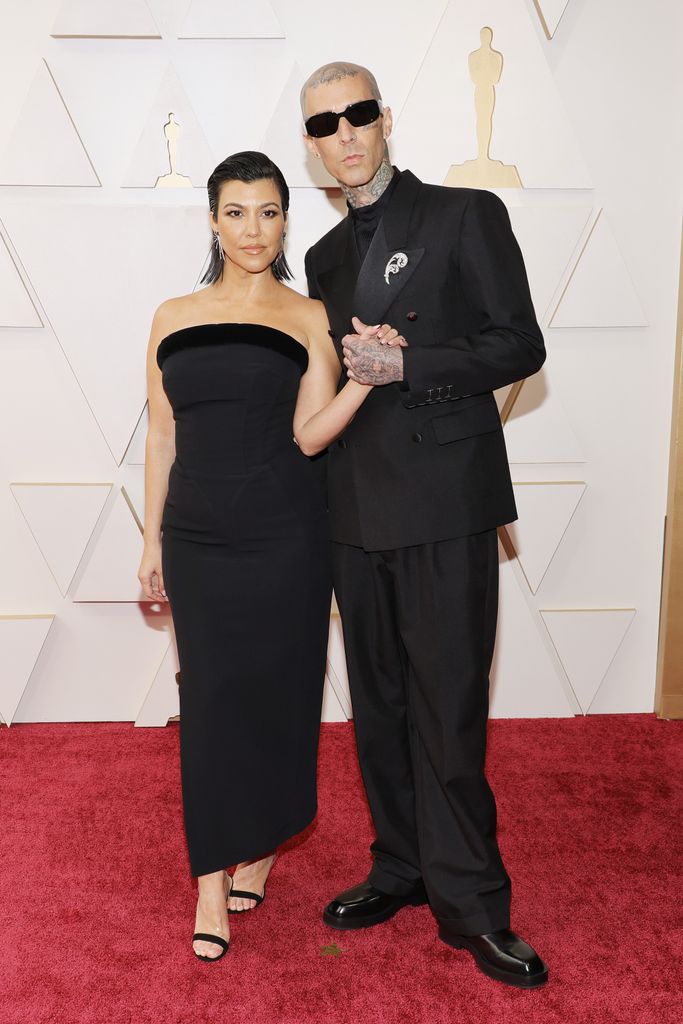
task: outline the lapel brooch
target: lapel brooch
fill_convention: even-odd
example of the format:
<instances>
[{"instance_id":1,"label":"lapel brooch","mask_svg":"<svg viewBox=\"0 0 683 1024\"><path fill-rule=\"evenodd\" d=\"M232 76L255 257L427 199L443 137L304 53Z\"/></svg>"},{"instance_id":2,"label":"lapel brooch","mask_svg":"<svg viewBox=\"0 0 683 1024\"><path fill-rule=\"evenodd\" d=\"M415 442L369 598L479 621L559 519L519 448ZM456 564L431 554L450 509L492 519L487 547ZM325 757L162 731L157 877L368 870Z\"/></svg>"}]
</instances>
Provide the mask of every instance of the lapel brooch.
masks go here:
<instances>
[{"instance_id":1,"label":"lapel brooch","mask_svg":"<svg viewBox=\"0 0 683 1024\"><path fill-rule=\"evenodd\" d=\"M408 264L408 258L406 254L402 252L395 252L390 258L385 268L384 277L387 286L390 282L390 275L394 274L398 274L400 270Z\"/></svg>"}]
</instances>

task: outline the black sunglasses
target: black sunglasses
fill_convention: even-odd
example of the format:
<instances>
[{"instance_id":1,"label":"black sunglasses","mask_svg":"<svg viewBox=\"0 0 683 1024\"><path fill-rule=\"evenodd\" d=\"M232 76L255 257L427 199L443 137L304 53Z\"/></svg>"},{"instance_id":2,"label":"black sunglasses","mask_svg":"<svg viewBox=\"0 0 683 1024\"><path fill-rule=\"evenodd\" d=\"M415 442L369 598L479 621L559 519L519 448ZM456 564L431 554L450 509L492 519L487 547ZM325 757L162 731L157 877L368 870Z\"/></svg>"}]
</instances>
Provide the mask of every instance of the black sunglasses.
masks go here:
<instances>
[{"instance_id":1,"label":"black sunglasses","mask_svg":"<svg viewBox=\"0 0 683 1024\"><path fill-rule=\"evenodd\" d=\"M368 99L351 104L340 112L326 111L311 116L305 122L305 127L308 135L314 138L322 138L330 136L336 133L340 120L343 116L353 127L362 127L370 124L378 119L381 115L379 102L375 99Z\"/></svg>"}]
</instances>

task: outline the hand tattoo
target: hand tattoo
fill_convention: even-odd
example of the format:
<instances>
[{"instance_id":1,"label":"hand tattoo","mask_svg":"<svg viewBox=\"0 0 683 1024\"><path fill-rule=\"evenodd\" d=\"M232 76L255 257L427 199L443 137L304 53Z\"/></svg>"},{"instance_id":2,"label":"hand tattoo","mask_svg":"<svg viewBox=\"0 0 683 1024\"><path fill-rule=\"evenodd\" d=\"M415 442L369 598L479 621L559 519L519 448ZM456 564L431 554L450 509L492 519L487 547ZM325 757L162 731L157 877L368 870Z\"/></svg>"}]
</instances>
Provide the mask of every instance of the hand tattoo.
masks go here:
<instances>
[{"instance_id":1,"label":"hand tattoo","mask_svg":"<svg viewBox=\"0 0 683 1024\"><path fill-rule=\"evenodd\" d=\"M365 340L355 335L348 335L343 339L345 360L350 371L350 376L361 384L379 386L403 380L403 350L399 347L386 347L373 339Z\"/></svg>"}]
</instances>

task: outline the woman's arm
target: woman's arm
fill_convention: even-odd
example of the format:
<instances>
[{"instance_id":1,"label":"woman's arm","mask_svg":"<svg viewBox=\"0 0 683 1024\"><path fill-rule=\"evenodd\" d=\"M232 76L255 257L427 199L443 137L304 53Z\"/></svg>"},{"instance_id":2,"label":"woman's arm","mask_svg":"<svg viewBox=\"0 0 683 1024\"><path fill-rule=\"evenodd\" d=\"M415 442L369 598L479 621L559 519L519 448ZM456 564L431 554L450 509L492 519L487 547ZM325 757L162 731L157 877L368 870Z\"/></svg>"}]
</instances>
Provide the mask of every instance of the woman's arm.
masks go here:
<instances>
[{"instance_id":1,"label":"woman's arm","mask_svg":"<svg viewBox=\"0 0 683 1024\"><path fill-rule=\"evenodd\" d=\"M167 493L169 471L175 457L175 425L171 407L162 386L161 372L156 361L156 354L159 343L170 330L168 303L163 303L154 315L148 347L146 367L149 421L145 449L145 505L143 554L138 576L147 597L155 601L167 601L161 567L161 523L163 508Z\"/></svg>"},{"instance_id":2,"label":"woman's arm","mask_svg":"<svg viewBox=\"0 0 683 1024\"><path fill-rule=\"evenodd\" d=\"M308 326L309 348L309 366L301 380L294 418L294 438L304 454L311 456L323 450L344 431L372 389L366 385L359 384L351 380L336 394L340 372L340 364L329 334L329 326L323 303L316 301L311 303L311 319ZM368 337L372 337L378 328L368 328Z\"/></svg>"}]
</instances>

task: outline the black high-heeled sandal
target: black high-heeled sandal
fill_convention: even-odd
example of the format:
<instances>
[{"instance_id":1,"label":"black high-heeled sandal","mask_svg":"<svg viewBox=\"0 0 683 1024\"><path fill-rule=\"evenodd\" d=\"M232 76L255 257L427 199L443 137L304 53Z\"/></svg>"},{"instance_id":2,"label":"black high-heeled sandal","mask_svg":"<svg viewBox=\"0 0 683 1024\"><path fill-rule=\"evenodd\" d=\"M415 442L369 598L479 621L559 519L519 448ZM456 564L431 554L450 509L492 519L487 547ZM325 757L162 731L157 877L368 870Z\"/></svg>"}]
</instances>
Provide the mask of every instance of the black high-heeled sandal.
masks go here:
<instances>
[{"instance_id":1,"label":"black high-heeled sandal","mask_svg":"<svg viewBox=\"0 0 683 1024\"><path fill-rule=\"evenodd\" d=\"M230 940L226 940L221 936L208 933L201 933L197 932L193 934L192 942L199 941L206 941L220 946L223 950L218 955L213 957L197 953L193 948L194 955L199 959L205 962L214 962L223 958L229 950ZM228 874L229 886L226 896L226 903L232 894L232 878Z\"/></svg>"},{"instance_id":2,"label":"black high-heeled sandal","mask_svg":"<svg viewBox=\"0 0 683 1024\"><path fill-rule=\"evenodd\" d=\"M264 884L263 893L260 895L253 892L241 890L231 890L228 896L228 900L232 898L241 898L254 900L256 904L255 907L238 909L233 910L228 905L228 912L231 914L238 914L254 910L264 901L266 892L266 884Z\"/></svg>"},{"instance_id":3,"label":"black high-heeled sandal","mask_svg":"<svg viewBox=\"0 0 683 1024\"><path fill-rule=\"evenodd\" d=\"M198 940L205 941L216 944L222 947L222 952L214 957L204 955L200 954L193 950L195 956L199 959L206 962L212 962L220 960L229 950L229 940L225 940L220 936L207 933L194 933L192 942Z\"/></svg>"},{"instance_id":4,"label":"black high-heeled sandal","mask_svg":"<svg viewBox=\"0 0 683 1024\"><path fill-rule=\"evenodd\" d=\"M273 856L273 859L264 885L262 894L255 893L250 891L240 890L236 890L232 888L232 884L226 900L228 904L228 912L232 914L236 914L248 912L256 909L265 900L267 882L271 871L278 857L277 851ZM254 907L237 910L230 909L229 904L229 900L233 897L253 900L256 902Z\"/></svg>"}]
</instances>

